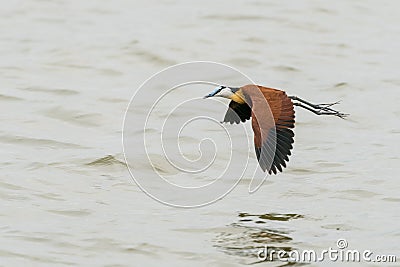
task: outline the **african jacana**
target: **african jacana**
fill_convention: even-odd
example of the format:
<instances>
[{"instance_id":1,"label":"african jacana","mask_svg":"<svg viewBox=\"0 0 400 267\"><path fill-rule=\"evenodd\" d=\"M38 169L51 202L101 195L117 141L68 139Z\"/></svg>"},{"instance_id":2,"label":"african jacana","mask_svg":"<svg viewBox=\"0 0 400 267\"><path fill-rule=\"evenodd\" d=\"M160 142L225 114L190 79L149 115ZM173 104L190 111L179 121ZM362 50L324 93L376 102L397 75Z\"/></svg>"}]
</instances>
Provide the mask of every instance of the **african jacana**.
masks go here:
<instances>
[{"instance_id":1,"label":"african jacana","mask_svg":"<svg viewBox=\"0 0 400 267\"><path fill-rule=\"evenodd\" d=\"M254 134L254 142L256 154L259 164L264 173L267 169L269 174L273 173L276 174L278 170L282 172L282 167L286 167L286 162L288 162L294 140L294 135L293 131L295 120L295 116L294 105L308 110L318 115L332 115L343 118L348 115L335 110L329 107L339 102L328 104L313 104L295 96L288 96L284 91L257 85L246 85L239 88L220 86L203 98L214 97L223 97L231 100L223 122L236 123L244 122L252 117L252 127ZM274 154L271 154L271 148L275 148ZM271 113L267 111L269 105ZM261 103L269 103L264 105ZM272 113L273 118L270 117Z\"/></svg>"}]
</instances>

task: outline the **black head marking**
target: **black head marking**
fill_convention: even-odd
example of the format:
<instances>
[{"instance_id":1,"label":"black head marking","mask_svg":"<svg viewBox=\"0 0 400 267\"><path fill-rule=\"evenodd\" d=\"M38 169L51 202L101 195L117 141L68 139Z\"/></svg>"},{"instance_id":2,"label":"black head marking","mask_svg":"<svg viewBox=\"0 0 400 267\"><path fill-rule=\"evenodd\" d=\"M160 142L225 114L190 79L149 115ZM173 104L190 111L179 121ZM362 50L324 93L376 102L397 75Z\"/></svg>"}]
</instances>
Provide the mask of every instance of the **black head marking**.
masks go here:
<instances>
[{"instance_id":1,"label":"black head marking","mask_svg":"<svg viewBox=\"0 0 400 267\"><path fill-rule=\"evenodd\" d=\"M235 93L241 88L232 88L231 86L231 90L234 94Z\"/></svg>"}]
</instances>

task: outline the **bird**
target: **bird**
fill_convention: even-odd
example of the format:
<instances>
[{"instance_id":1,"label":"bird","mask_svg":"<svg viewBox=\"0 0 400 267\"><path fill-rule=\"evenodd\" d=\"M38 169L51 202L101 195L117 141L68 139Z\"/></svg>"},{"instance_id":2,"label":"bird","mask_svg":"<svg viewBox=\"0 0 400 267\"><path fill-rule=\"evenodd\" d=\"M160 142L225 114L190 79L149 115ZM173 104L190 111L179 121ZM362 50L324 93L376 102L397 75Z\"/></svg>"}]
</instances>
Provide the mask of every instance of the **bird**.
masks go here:
<instances>
[{"instance_id":1,"label":"bird","mask_svg":"<svg viewBox=\"0 0 400 267\"><path fill-rule=\"evenodd\" d=\"M216 88L210 93L202 98L219 97L227 98L231 100L222 123L238 124L251 119L252 123L252 129L254 133L254 146L257 159L262 171L275 174L282 172L289 160L294 141L295 113L294 107L296 106L307 110L317 115L329 115L338 117L343 119L349 115L330 108L339 102L324 104L314 104L295 96L288 96L286 92L282 90L253 84L249 84L241 87L232 87L221 85Z\"/></svg>"}]
</instances>

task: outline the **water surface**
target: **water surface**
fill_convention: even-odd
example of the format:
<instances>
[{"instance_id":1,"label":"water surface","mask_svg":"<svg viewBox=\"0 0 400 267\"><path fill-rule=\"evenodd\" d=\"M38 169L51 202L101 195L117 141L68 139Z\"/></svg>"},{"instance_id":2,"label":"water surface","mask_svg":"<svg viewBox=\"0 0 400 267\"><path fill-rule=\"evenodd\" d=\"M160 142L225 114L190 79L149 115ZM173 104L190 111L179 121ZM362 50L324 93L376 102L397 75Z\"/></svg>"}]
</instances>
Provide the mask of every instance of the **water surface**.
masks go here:
<instances>
[{"instance_id":1,"label":"water surface","mask_svg":"<svg viewBox=\"0 0 400 267\"><path fill-rule=\"evenodd\" d=\"M284 249L326 249L335 245L336 239L345 238L353 249L369 249L378 254L400 254L399 144L399 92L399 3L395 1L337 1L333 3L309 1L281 2L256 0L236 3L208 1L191 2L169 1L47 1L7 1L1 8L0 65L0 132L2 177L0 181L1 219L0 265L9 266L88 266L237 266L258 262L254 251L265 244ZM342 101L340 109L352 114L348 120L319 117L300 109L296 113L295 146L288 168L281 174L271 177L255 195L247 194L248 178L222 201L200 209L177 209L162 205L145 195L130 178L123 159L121 143L122 120L131 95L148 76L170 65L191 60L210 60L232 65L247 74L257 83L279 88L315 102ZM198 139L188 137L185 142L197 151ZM263 262L260 266L280 266L282 262ZM146 170L145 155L138 164ZM177 171L161 165L165 173ZM210 105L203 105L204 112L209 111Z\"/></svg>"}]
</instances>

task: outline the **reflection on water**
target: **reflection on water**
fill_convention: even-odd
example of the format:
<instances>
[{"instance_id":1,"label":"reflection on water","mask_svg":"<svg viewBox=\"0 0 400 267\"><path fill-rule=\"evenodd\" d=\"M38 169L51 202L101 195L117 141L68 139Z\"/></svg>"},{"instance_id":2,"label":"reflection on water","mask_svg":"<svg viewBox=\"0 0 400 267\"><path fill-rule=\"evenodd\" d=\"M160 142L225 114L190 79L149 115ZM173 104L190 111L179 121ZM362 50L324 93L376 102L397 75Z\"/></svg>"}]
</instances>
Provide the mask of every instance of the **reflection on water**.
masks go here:
<instances>
[{"instance_id":1,"label":"reflection on water","mask_svg":"<svg viewBox=\"0 0 400 267\"><path fill-rule=\"evenodd\" d=\"M240 212L239 217L244 217L247 219L243 219L239 221L252 221L256 218L262 219L254 221L257 223L265 223L264 219L265 220L280 221L288 221L294 219L302 218L304 217L303 215L295 214L283 214L271 213L259 215L254 215L246 213L241 213Z\"/></svg>"},{"instance_id":2,"label":"reflection on water","mask_svg":"<svg viewBox=\"0 0 400 267\"><path fill-rule=\"evenodd\" d=\"M290 235L290 231L281 229L273 223L276 222L285 222L296 219L300 219L304 217L303 215L295 214L282 214L274 213L260 214L238 213L238 221L226 227L225 231L218 234L214 241L217 248L221 251L229 255L233 255L248 258L250 264L261 263L256 254L267 245L269 250L283 250L289 252L297 249L293 246L294 240ZM273 262L277 261L278 266L300 266L300 264L290 263L286 263L278 260L274 254L273 256Z\"/></svg>"}]
</instances>

